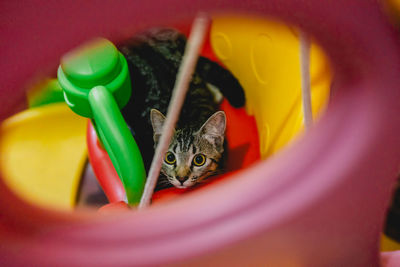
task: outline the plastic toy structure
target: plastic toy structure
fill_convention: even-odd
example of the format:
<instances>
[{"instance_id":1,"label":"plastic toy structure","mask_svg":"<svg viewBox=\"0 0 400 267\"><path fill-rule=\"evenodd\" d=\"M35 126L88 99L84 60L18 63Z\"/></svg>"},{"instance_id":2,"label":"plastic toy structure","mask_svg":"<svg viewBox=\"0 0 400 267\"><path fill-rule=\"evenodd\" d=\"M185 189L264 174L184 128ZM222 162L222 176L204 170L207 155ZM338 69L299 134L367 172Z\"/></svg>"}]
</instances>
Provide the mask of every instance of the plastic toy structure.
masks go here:
<instances>
[{"instance_id":1,"label":"plastic toy structure","mask_svg":"<svg viewBox=\"0 0 400 267\"><path fill-rule=\"evenodd\" d=\"M380 253L379 244L387 207L400 162L399 115L400 55L399 36L376 1L316 1L273 0L267 1L193 1L189 7L175 0L167 5L162 1L138 2L127 1L99 2L95 9L88 3L49 3L45 8L34 5L20 6L10 1L4 4L8 12L0 16L0 22L6 29L1 41L5 45L2 66L0 97L1 134L0 227L0 261L1 265L132 266L174 265L213 266L400 266L400 252ZM101 35L116 42L150 26L189 24L198 11L210 12L213 19L204 53L223 64L239 79L246 92L246 109L233 109L225 100L221 106L228 118L227 136L229 147L228 174L194 190L161 190L152 197L154 205L139 211L134 210L144 188L145 174L139 151L119 111L134 94L131 90L126 61L110 42L101 39L69 52L80 43ZM101 213L77 210L73 212L87 156L102 187L111 203L127 201L133 209ZM303 118L300 85L299 28L318 43L311 46L310 61L310 79L313 114L322 114L306 134L302 134ZM59 102L62 92L53 79L40 86L46 93L28 92L29 109L25 110L21 102L31 81L39 77L38 69L53 69L61 59L58 77L67 104ZM74 18L63 16L65 12L74 12ZM277 19L282 22L267 21L264 16Z\"/></svg>"},{"instance_id":2,"label":"plastic toy structure","mask_svg":"<svg viewBox=\"0 0 400 267\"><path fill-rule=\"evenodd\" d=\"M124 186L127 199L129 204L138 203L142 194L146 175L140 152L122 115L120 110L128 101L131 95L131 90L129 74L127 63L123 55L108 40L100 39L86 45L77 51L73 51L62 58L58 73L58 79L64 90L65 99L70 108L79 115L91 118L101 142L105 147Z\"/></svg>"},{"instance_id":3,"label":"plastic toy structure","mask_svg":"<svg viewBox=\"0 0 400 267\"><path fill-rule=\"evenodd\" d=\"M1 133L2 174L7 184L17 192L19 196L30 202L46 207L70 209L75 205L78 188L87 156L85 141L85 132L86 120L76 115L64 104L53 104L24 111L8 119L2 124Z\"/></svg>"}]
</instances>

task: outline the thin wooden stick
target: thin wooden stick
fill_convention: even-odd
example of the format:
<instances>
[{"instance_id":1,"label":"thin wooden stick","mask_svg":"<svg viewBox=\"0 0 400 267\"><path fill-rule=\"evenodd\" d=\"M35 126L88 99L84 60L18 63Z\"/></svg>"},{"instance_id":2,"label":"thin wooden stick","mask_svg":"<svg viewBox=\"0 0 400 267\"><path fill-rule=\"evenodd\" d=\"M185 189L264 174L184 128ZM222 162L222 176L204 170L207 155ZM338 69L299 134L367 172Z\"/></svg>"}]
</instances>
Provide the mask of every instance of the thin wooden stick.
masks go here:
<instances>
[{"instance_id":1,"label":"thin wooden stick","mask_svg":"<svg viewBox=\"0 0 400 267\"><path fill-rule=\"evenodd\" d=\"M200 13L195 19L192 26L191 32L186 45L181 65L178 71L175 85L172 94L171 100L169 104L166 119L163 126L163 131L150 167L149 173L141 200L139 205L139 209L146 207L150 204L151 198L159 176L165 154L169 146L180 112L182 106L189 86L189 84L197 62L200 50L203 44L207 30L209 19L206 14Z\"/></svg>"},{"instance_id":2,"label":"thin wooden stick","mask_svg":"<svg viewBox=\"0 0 400 267\"><path fill-rule=\"evenodd\" d=\"M311 94L310 77L310 41L306 33L300 31L299 37L300 45L300 57L301 79L302 101L303 105L304 123L306 130L310 129L313 123L312 112Z\"/></svg>"}]
</instances>

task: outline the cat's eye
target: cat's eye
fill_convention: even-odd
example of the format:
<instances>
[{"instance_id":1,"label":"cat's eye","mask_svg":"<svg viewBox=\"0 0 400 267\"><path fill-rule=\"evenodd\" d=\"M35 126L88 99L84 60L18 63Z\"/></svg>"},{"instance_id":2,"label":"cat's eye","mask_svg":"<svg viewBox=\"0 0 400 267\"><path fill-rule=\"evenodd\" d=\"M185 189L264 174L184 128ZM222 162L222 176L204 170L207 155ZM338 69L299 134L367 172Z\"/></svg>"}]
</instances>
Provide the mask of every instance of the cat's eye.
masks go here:
<instances>
[{"instance_id":1,"label":"cat's eye","mask_svg":"<svg viewBox=\"0 0 400 267\"><path fill-rule=\"evenodd\" d=\"M164 161L168 164L172 165L173 164L176 162L176 159L174 154L170 152L167 152L165 156L165 157Z\"/></svg>"},{"instance_id":2,"label":"cat's eye","mask_svg":"<svg viewBox=\"0 0 400 267\"><path fill-rule=\"evenodd\" d=\"M206 161L206 157L202 154L199 154L195 156L193 160L193 164L196 166L200 166L204 165Z\"/></svg>"}]
</instances>

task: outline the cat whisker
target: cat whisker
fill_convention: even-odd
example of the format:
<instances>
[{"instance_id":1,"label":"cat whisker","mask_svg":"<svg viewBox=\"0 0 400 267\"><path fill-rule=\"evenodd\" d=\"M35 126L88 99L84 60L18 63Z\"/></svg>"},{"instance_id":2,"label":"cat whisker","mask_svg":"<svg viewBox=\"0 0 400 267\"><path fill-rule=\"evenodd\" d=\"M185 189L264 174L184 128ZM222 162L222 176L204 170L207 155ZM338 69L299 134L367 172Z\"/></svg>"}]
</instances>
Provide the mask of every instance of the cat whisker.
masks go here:
<instances>
[{"instance_id":1,"label":"cat whisker","mask_svg":"<svg viewBox=\"0 0 400 267\"><path fill-rule=\"evenodd\" d=\"M207 174L210 174L208 175L202 179L201 178L201 182L204 182L210 178L212 178L217 175L221 174L225 172L224 170L216 170L212 171L208 171Z\"/></svg>"},{"instance_id":2,"label":"cat whisker","mask_svg":"<svg viewBox=\"0 0 400 267\"><path fill-rule=\"evenodd\" d=\"M225 173L225 170L221 169L216 169L218 170L211 170L206 173L210 173L210 176L212 176L220 174Z\"/></svg>"},{"instance_id":3,"label":"cat whisker","mask_svg":"<svg viewBox=\"0 0 400 267\"><path fill-rule=\"evenodd\" d=\"M170 184L170 182L168 181L161 181L163 182L158 182L159 185L163 185Z\"/></svg>"}]
</instances>

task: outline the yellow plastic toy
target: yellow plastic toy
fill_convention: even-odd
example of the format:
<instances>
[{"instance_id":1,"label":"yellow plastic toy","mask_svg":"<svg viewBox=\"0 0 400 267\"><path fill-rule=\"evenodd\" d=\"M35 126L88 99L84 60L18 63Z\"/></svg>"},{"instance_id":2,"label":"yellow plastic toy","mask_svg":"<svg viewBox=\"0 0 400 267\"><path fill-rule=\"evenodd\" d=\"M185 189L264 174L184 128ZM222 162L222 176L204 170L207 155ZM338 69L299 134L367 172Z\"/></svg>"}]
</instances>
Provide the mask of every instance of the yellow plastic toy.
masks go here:
<instances>
[{"instance_id":1,"label":"yellow plastic toy","mask_svg":"<svg viewBox=\"0 0 400 267\"><path fill-rule=\"evenodd\" d=\"M77 192L84 165L87 159L86 142L86 128L87 120L73 113L64 102L56 104L51 104L27 110L7 119L1 126L0 153L0 165L5 182L20 197L31 203L50 208L72 209L75 205Z\"/></svg>"},{"instance_id":2,"label":"yellow plastic toy","mask_svg":"<svg viewBox=\"0 0 400 267\"><path fill-rule=\"evenodd\" d=\"M390 7L389 8L393 9L393 12L397 14L398 17L400 14L400 0L385 0L386 4Z\"/></svg>"},{"instance_id":3,"label":"yellow plastic toy","mask_svg":"<svg viewBox=\"0 0 400 267\"><path fill-rule=\"evenodd\" d=\"M296 136L301 130L303 126L303 116L301 100L301 87L299 43L296 31L288 26L280 23L254 17L238 16L220 16L213 20L211 32L211 44L217 56L222 62L239 80L246 92L247 111L256 118L260 141L260 150L262 157L266 158L280 149ZM314 43L311 47L310 71L313 114L318 114L327 103L329 97L331 77L327 61L318 47Z\"/></svg>"}]
</instances>

